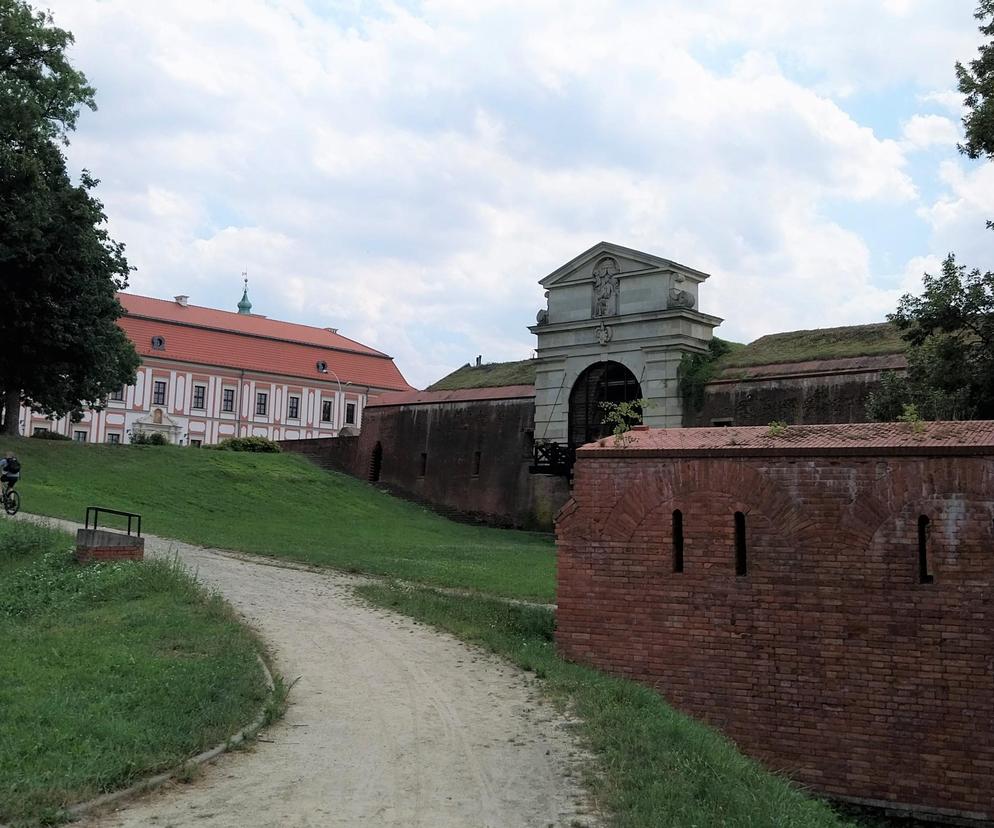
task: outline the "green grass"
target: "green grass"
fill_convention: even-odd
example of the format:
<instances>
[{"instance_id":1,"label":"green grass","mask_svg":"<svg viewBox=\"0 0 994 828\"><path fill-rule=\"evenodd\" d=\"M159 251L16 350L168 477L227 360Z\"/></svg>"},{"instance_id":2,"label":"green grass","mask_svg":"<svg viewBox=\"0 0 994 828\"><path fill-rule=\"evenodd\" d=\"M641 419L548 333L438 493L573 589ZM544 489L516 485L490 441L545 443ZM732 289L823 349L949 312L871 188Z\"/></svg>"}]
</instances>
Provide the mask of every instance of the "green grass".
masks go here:
<instances>
[{"instance_id":1,"label":"green grass","mask_svg":"<svg viewBox=\"0 0 994 828\"><path fill-rule=\"evenodd\" d=\"M27 825L57 821L63 808L101 793L124 787L149 774L173 767L192 755L222 741L255 718L268 695L253 636L239 624L219 595L208 595L174 564L160 561L110 563L82 566L71 561L71 536L27 523L4 521L0 523L0 757L0 822Z\"/></svg>"},{"instance_id":2,"label":"green grass","mask_svg":"<svg viewBox=\"0 0 994 828\"><path fill-rule=\"evenodd\" d=\"M661 696L644 686L565 661L556 655L553 644L554 619L550 610L473 597L451 596L431 590L385 585L358 586L357 592L374 603L400 611L495 652L541 678L550 696L580 716L580 732L599 763L587 780L599 806L612 815L612 824L624 828L699 828L775 826L779 828L840 828L849 824L828 807L739 753L732 743L712 729L672 709Z\"/></svg>"},{"instance_id":3,"label":"green grass","mask_svg":"<svg viewBox=\"0 0 994 828\"><path fill-rule=\"evenodd\" d=\"M23 438L15 441L0 439L0 452L12 446L22 463L21 497L24 511L83 521L86 506L99 505L143 514L143 531L203 545L260 553L349 570L410 580L438 586L470 589L510 597L546 601L554 600L554 545L548 536L453 523L415 505L389 496L347 476L323 471L297 455L223 452L174 447L85 445Z\"/></svg>"},{"instance_id":4,"label":"green grass","mask_svg":"<svg viewBox=\"0 0 994 828\"><path fill-rule=\"evenodd\" d=\"M517 362L490 363L479 366L465 365L430 386L427 390L450 390L474 388L485 388L515 385L534 385L536 380L536 364L534 360L525 360Z\"/></svg>"},{"instance_id":5,"label":"green grass","mask_svg":"<svg viewBox=\"0 0 994 828\"><path fill-rule=\"evenodd\" d=\"M766 335L747 345L736 346L716 363L716 369L746 367L827 359L879 355L898 354L907 351L908 343L901 338L899 330L890 323L873 324L798 331Z\"/></svg>"}]
</instances>

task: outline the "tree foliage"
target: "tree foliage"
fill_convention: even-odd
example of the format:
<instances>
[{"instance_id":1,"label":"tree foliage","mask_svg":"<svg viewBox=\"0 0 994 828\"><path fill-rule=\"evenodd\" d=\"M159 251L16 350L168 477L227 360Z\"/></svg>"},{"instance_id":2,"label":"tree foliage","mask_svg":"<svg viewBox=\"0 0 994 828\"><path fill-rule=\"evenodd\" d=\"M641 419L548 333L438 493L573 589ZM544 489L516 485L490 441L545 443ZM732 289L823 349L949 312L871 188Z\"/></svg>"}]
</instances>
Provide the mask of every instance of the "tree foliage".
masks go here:
<instances>
[{"instance_id":1,"label":"tree foliage","mask_svg":"<svg viewBox=\"0 0 994 828\"><path fill-rule=\"evenodd\" d=\"M975 15L981 22L980 31L990 40L979 47L979 56L965 65L957 61L956 68L959 91L964 95L968 113L964 118L965 140L959 147L963 153L974 159L984 156L994 161L994 0L981 0Z\"/></svg>"},{"instance_id":2,"label":"tree foliage","mask_svg":"<svg viewBox=\"0 0 994 828\"><path fill-rule=\"evenodd\" d=\"M994 416L994 273L965 269L950 253L939 275L924 274L922 295L903 295L896 311L887 318L899 327L910 344L907 375L885 375L879 388L869 397L867 415L874 420L897 420L907 405L913 405L925 419L963 419Z\"/></svg>"},{"instance_id":3,"label":"tree foliage","mask_svg":"<svg viewBox=\"0 0 994 828\"><path fill-rule=\"evenodd\" d=\"M54 415L78 414L85 405L98 404L108 392L132 381L139 362L133 347L115 321L123 312L114 292L126 287L129 268L122 245L109 238L102 205L91 193L98 182L84 170L77 185L71 180L59 143L65 143L82 107L94 108L93 91L83 74L72 67L64 54L73 36L53 26L50 15L36 12L22 0L0 0L0 293L3 297L3 338L0 347L0 394L4 395L5 431L17 429L17 410L21 401Z\"/></svg>"}]
</instances>

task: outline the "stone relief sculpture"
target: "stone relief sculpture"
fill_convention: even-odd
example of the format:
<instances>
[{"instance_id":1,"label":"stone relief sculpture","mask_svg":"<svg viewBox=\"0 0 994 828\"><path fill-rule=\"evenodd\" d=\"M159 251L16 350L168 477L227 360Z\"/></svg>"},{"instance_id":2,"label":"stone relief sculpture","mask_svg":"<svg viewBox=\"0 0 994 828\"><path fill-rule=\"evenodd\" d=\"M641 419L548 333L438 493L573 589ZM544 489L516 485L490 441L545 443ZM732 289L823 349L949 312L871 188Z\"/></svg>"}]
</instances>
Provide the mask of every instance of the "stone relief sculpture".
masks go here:
<instances>
[{"instance_id":1,"label":"stone relief sculpture","mask_svg":"<svg viewBox=\"0 0 994 828\"><path fill-rule=\"evenodd\" d=\"M613 337L613 330L602 322L595 333L595 337L601 346L605 346L610 342Z\"/></svg>"},{"instance_id":2,"label":"stone relief sculpture","mask_svg":"<svg viewBox=\"0 0 994 828\"><path fill-rule=\"evenodd\" d=\"M695 299L691 292L682 288L686 280L684 276L678 273L674 276L673 283L668 294L667 309L684 308L693 308L695 304Z\"/></svg>"},{"instance_id":3,"label":"stone relief sculpture","mask_svg":"<svg viewBox=\"0 0 994 828\"><path fill-rule=\"evenodd\" d=\"M620 271L619 265L613 257L605 256L600 259L593 268L594 281L592 303L592 317L595 318L618 315L618 293L619 283L617 276Z\"/></svg>"},{"instance_id":4,"label":"stone relief sculpture","mask_svg":"<svg viewBox=\"0 0 994 828\"><path fill-rule=\"evenodd\" d=\"M549 314L547 309L540 309L536 315L536 325L544 325L548 323L549 319Z\"/></svg>"}]
</instances>

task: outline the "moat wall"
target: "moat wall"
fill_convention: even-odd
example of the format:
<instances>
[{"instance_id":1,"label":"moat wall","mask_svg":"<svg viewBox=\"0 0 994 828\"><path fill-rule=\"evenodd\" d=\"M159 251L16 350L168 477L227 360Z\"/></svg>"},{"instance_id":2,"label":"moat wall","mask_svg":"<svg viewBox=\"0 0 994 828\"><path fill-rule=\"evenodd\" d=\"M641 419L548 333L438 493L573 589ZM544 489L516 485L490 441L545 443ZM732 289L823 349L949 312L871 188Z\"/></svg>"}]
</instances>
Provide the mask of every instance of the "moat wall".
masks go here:
<instances>
[{"instance_id":1,"label":"moat wall","mask_svg":"<svg viewBox=\"0 0 994 828\"><path fill-rule=\"evenodd\" d=\"M721 729L749 754L823 794L869 803L986 820L994 818L994 607L994 457L956 456L953 447L920 448L921 456L887 454L894 449L855 446L841 454L752 456L747 448L661 454L583 449L576 467L573 496L559 517L557 645L565 656L651 685L680 709ZM675 510L681 513L682 572L676 572ZM737 574L737 547L744 546L745 574ZM921 571L920 544L925 543L927 576Z\"/></svg>"}]
</instances>

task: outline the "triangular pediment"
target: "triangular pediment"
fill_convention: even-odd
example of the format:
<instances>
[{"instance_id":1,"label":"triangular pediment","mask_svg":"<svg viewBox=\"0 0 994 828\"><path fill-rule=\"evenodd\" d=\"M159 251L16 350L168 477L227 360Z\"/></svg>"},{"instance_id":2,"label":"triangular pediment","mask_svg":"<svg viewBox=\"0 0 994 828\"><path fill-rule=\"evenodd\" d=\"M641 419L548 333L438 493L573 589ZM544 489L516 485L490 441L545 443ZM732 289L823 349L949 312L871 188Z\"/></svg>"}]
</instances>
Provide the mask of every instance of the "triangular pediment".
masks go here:
<instances>
[{"instance_id":1,"label":"triangular pediment","mask_svg":"<svg viewBox=\"0 0 994 828\"><path fill-rule=\"evenodd\" d=\"M544 287L549 288L560 285L593 281L593 272L598 263L606 257L613 258L617 265L617 275L620 279L627 275L669 271L679 273L697 282L703 282L710 275L685 266L670 260L608 242L603 240L560 267L539 282Z\"/></svg>"}]
</instances>

